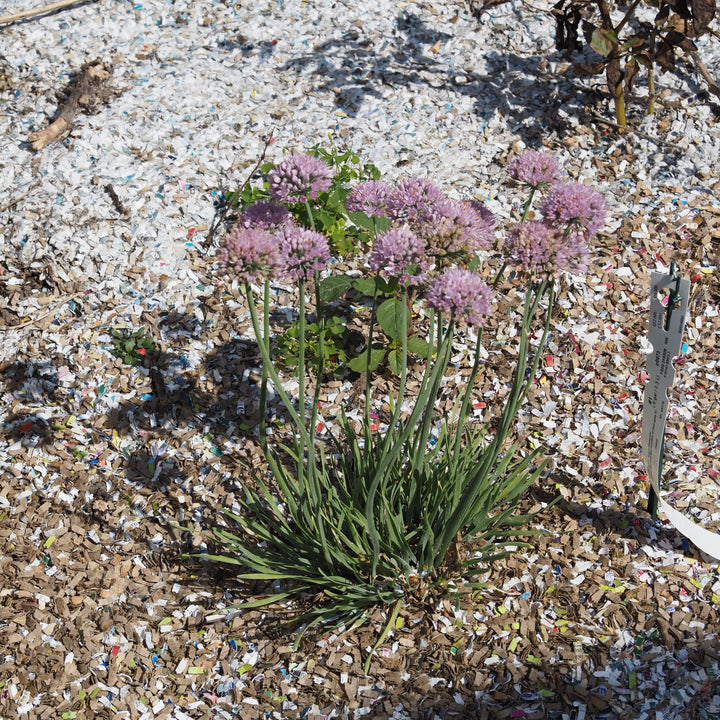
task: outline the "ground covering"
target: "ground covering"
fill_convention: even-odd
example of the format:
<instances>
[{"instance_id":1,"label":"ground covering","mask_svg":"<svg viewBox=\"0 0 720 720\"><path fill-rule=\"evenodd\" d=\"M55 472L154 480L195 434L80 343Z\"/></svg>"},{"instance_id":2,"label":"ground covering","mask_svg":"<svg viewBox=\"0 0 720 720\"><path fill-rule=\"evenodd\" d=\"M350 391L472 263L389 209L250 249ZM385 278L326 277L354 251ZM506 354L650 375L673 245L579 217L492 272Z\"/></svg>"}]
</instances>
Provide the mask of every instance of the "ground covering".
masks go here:
<instances>
[{"instance_id":1,"label":"ground covering","mask_svg":"<svg viewBox=\"0 0 720 720\"><path fill-rule=\"evenodd\" d=\"M522 13L491 19L484 30L450 4L393 20L407 55L373 66L365 43L381 34L352 3L334 11L358 13L342 28L312 24L328 7L240 9L248 37L238 37L237 18L227 6L167 8L159 4L105 7L101 24L92 5L11 29L0 84L6 134L1 208L2 436L0 443L0 647L0 715L7 718L446 717L712 717L720 714L719 565L646 512L647 482L639 453L649 273L675 262L693 280L686 343L672 396L664 479L671 499L710 529L719 528L716 334L720 316L716 273L720 184L713 169L718 133L712 104L682 102L688 93L675 85L641 133L615 134L608 97L550 73L564 67L557 56L539 76L528 75L542 20ZM242 463L262 469L253 434L259 364L240 292L218 281L214 244L205 241L219 198L256 161L263 127L234 128L225 109L178 112L166 89L174 73L194 88L228 59L230 52L261 101L247 107L269 125L287 118L279 137L287 144L318 140L318 122L364 153L391 178L425 173L501 209L503 169L525 146L542 147L566 158L572 175L601 182L612 216L596 242L588 278L564 283L538 381L518 422L518 440L544 444L552 458L551 471L521 504L548 533L529 540L533 547L488 570L487 589L456 604L436 601L406 607L364 675L363 661L388 619L380 610L359 628L308 635L296 650L290 621L303 604L225 614L229 605L266 594L270 587L242 583L220 568L183 556L204 548L202 530L211 528L248 474ZM49 89L63 78L35 75L18 61L43 31L51 39L33 60L47 69L64 36L82 24L95 42L104 32L119 39L115 81L124 92L97 115L82 120L69 140L35 153L21 143L53 113ZM491 414L507 390L512 329L500 312L476 392L477 417ZM340 405L352 407L363 390L349 378L329 381L321 413L329 427ZM133 367L113 353L113 333L143 328L154 341ZM303 33L355 62L355 81L332 63L318 76ZM487 52L493 72L484 78L454 64L492 30L498 47ZM459 334L442 415L467 373L467 336ZM561 108L531 90L541 79L566 103ZM382 399L393 376L379 374L373 391ZM527 26L511 55L514 26L521 16ZM294 13L300 18L290 31L278 22ZM280 84L292 97L262 95ZM327 112L328 97L337 98L340 115ZM433 60L444 44L453 49L442 62ZM639 125L642 100L629 107ZM292 88L286 77L300 78L306 89ZM541 508L560 493L562 500L550 510Z\"/></svg>"}]
</instances>

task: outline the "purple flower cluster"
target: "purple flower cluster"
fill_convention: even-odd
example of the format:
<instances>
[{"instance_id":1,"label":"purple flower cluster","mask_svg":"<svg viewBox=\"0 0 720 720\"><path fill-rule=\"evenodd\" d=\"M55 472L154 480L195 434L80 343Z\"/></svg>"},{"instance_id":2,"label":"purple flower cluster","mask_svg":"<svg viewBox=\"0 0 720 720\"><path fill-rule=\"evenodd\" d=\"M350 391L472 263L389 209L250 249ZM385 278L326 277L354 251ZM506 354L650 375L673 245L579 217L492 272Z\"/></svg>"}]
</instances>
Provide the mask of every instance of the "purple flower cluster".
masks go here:
<instances>
[{"instance_id":1,"label":"purple flower cluster","mask_svg":"<svg viewBox=\"0 0 720 720\"><path fill-rule=\"evenodd\" d=\"M279 230L276 237L279 245L280 264L279 269L281 275L295 281L306 280L317 270L321 269L330 257L330 251L326 235L292 224L287 224Z\"/></svg>"},{"instance_id":2,"label":"purple flower cluster","mask_svg":"<svg viewBox=\"0 0 720 720\"><path fill-rule=\"evenodd\" d=\"M564 242L558 250L556 257L556 263L559 268L574 274L581 274L587 271L589 264L589 249L588 244L584 236L576 234L564 238Z\"/></svg>"},{"instance_id":3,"label":"purple flower cluster","mask_svg":"<svg viewBox=\"0 0 720 720\"><path fill-rule=\"evenodd\" d=\"M528 151L511 162L508 168L508 173L511 178L518 183L534 189L548 187L562 180L563 175L557 160L553 155L539 151Z\"/></svg>"},{"instance_id":4,"label":"purple flower cluster","mask_svg":"<svg viewBox=\"0 0 720 720\"><path fill-rule=\"evenodd\" d=\"M318 159L306 154L292 155L283 160L271 173L269 177L270 191L272 198L279 202L294 204L317 198L318 194L329 189L334 173L333 169L325 163Z\"/></svg>"},{"instance_id":5,"label":"purple flower cluster","mask_svg":"<svg viewBox=\"0 0 720 720\"><path fill-rule=\"evenodd\" d=\"M492 243L494 222L493 215L479 203L446 199L433 205L420 222L411 224L418 235L427 241L429 250L432 254L444 256L464 253L469 254L488 247Z\"/></svg>"},{"instance_id":6,"label":"purple flower cluster","mask_svg":"<svg viewBox=\"0 0 720 720\"><path fill-rule=\"evenodd\" d=\"M427 305L449 315L455 320L463 320L471 324L483 324L490 313L492 300L492 291L479 276L468 270L457 268L452 268L444 271L433 281L427 293L426 298Z\"/></svg>"},{"instance_id":7,"label":"purple flower cluster","mask_svg":"<svg viewBox=\"0 0 720 720\"><path fill-rule=\"evenodd\" d=\"M271 200L267 201L260 201L246 208L240 215L237 224L246 228L253 228L268 230L274 230L290 222L292 217L288 210L282 205L276 202Z\"/></svg>"},{"instance_id":8,"label":"purple flower cluster","mask_svg":"<svg viewBox=\"0 0 720 720\"><path fill-rule=\"evenodd\" d=\"M367 181L354 187L346 199L345 210L362 212L371 216L384 216L396 223L394 228L377 236L369 257L370 267L405 286L427 285L435 262L436 273L451 262L464 262L473 254L493 244L495 217L481 202L450 200L430 179L410 178L391 186L381 181ZM277 273L295 281L306 280L331 258L327 236L297 225L285 205L315 199L331 185L334 172L329 165L309 155L295 155L286 158L269 174L271 200L262 201L245 209L222 249L222 263L246 283ZM543 219L522 222L509 232L504 247L511 260L533 275L557 275L560 271L581 272L588 268L588 238L604 224L606 209L604 198L593 189L579 183L564 183L558 161L548 153L529 151L512 162L508 170L512 179L533 190L550 188L540 208ZM426 297L429 305L459 318L478 324L490 311L490 291L478 275L456 268L442 272L432 283Z\"/></svg>"},{"instance_id":9,"label":"purple flower cluster","mask_svg":"<svg viewBox=\"0 0 720 720\"><path fill-rule=\"evenodd\" d=\"M353 188L347 197L345 205L346 209L351 212L363 212L370 216L383 216L386 212L386 198L391 189L390 185L384 182L371 180L361 183Z\"/></svg>"},{"instance_id":10,"label":"purple flower cluster","mask_svg":"<svg viewBox=\"0 0 720 720\"><path fill-rule=\"evenodd\" d=\"M487 229L485 231L490 239L492 238L496 224L496 220L494 215L482 202L475 200L470 200L469 203L480 215L485 228Z\"/></svg>"},{"instance_id":11,"label":"purple flower cluster","mask_svg":"<svg viewBox=\"0 0 720 720\"><path fill-rule=\"evenodd\" d=\"M526 221L516 226L509 232L504 248L506 254L526 272L537 275L557 276L562 270L577 274L587 270L589 255L589 249L585 238L578 234L566 235L555 226L544 221Z\"/></svg>"},{"instance_id":12,"label":"purple flower cluster","mask_svg":"<svg viewBox=\"0 0 720 720\"><path fill-rule=\"evenodd\" d=\"M361 209L369 214L383 214L390 219L401 223L425 241L427 254L442 257L471 254L492 244L495 220L492 213L480 202L451 200L430 180L422 178L411 178L400 181L394 188L378 182L364 183L352 192L346 205L348 209Z\"/></svg>"},{"instance_id":13,"label":"purple flower cluster","mask_svg":"<svg viewBox=\"0 0 720 720\"><path fill-rule=\"evenodd\" d=\"M376 240L369 256L369 263L372 270L376 272L382 270L384 276L397 279L403 285L419 285L425 282L431 264L425 250L425 242L409 229L393 229L379 235Z\"/></svg>"},{"instance_id":14,"label":"purple flower cluster","mask_svg":"<svg viewBox=\"0 0 720 720\"><path fill-rule=\"evenodd\" d=\"M277 239L267 231L262 229L246 228L237 224L226 238L221 253L221 263L227 270L235 273L241 282L252 283L276 271L281 265L281 259Z\"/></svg>"},{"instance_id":15,"label":"purple flower cluster","mask_svg":"<svg viewBox=\"0 0 720 720\"><path fill-rule=\"evenodd\" d=\"M308 278L331 258L327 236L297 225L288 210L277 202L270 200L256 203L248 207L241 213L237 223L225 240L221 251L221 262L226 270L235 274L241 282L253 283L268 277L284 277L295 281Z\"/></svg>"},{"instance_id":16,"label":"purple flower cluster","mask_svg":"<svg viewBox=\"0 0 720 720\"><path fill-rule=\"evenodd\" d=\"M588 243L589 237L604 225L606 213L606 205L602 196L591 188L580 183L563 183L561 169L555 157L544 152L530 151L513 161L508 168L509 175L514 181L534 190L549 190L540 208L543 220L523 222L511 230L505 242L505 250L511 259L532 274L555 275L564 270L574 273L584 272L588 266L589 252Z\"/></svg>"},{"instance_id":17,"label":"purple flower cluster","mask_svg":"<svg viewBox=\"0 0 720 720\"><path fill-rule=\"evenodd\" d=\"M540 209L546 222L551 222L564 227L584 231L589 235L595 233L604 225L606 213L606 205L603 197L590 187L580 183L564 183L554 185L543 202Z\"/></svg>"},{"instance_id":18,"label":"purple flower cluster","mask_svg":"<svg viewBox=\"0 0 720 720\"><path fill-rule=\"evenodd\" d=\"M558 251L562 246L563 240L561 233L551 225L540 221L527 221L515 226L508 234L504 248L507 254L526 271L532 274L545 274L552 275L556 274L558 269L556 259Z\"/></svg>"},{"instance_id":19,"label":"purple flower cluster","mask_svg":"<svg viewBox=\"0 0 720 720\"><path fill-rule=\"evenodd\" d=\"M427 217L436 205L445 201L445 194L433 183L429 179L412 178L401 181L389 191L386 197L386 216L393 220L403 221L413 224L421 222Z\"/></svg>"}]
</instances>

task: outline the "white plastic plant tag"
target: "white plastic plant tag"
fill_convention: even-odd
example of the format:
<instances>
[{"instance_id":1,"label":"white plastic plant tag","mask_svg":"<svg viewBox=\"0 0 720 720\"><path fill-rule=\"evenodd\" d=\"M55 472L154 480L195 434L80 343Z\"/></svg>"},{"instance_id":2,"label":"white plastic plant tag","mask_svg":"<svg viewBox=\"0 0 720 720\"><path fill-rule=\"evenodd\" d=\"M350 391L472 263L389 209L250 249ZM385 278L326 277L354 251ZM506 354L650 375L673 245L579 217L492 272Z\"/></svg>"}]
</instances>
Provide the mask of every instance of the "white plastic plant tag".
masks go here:
<instances>
[{"instance_id":1,"label":"white plastic plant tag","mask_svg":"<svg viewBox=\"0 0 720 720\"><path fill-rule=\"evenodd\" d=\"M672 274L651 273L651 284L649 338L653 351L648 355L647 370L650 378L645 387L642 421L642 452L647 475L658 498L658 506L679 532L693 542L700 550L720 560L720 535L705 529L664 501L660 495L659 476L669 398L668 391L674 382L675 370L672 361L680 352L681 345L686 319L690 282L684 278L679 281L679 294L678 303L672 310L669 326L665 329L667 310L659 298L678 281Z\"/></svg>"}]
</instances>

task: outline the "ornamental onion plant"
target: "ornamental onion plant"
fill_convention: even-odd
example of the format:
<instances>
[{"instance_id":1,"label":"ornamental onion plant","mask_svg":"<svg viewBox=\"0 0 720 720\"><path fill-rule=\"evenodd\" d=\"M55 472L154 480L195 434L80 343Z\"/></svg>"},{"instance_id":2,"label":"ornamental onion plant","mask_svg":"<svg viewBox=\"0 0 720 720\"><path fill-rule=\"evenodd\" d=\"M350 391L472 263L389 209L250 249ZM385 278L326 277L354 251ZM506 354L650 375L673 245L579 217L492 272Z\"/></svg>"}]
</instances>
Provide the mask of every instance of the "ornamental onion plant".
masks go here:
<instances>
[{"instance_id":1,"label":"ornamental onion plant","mask_svg":"<svg viewBox=\"0 0 720 720\"><path fill-rule=\"evenodd\" d=\"M375 217L390 218L391 228L377 233L364 265L374 281L365 355L365 405L361 428L341 412L336 430L321 440L316 432L325 353L319 351L311 368L307 366L303 339L310 308L322 325L323 283L327 283L331 245L314 226L318 193L332 181L332 169L314 157L290 155L273 170L268 184L272 200L244 212L223 245L221 271L242 284L263 363L259 437L272 480L258 475L245 487L235 511L224 510L234 525L214 529L223 553L204 557L238 566L238 578L272 582L275 592L238 607L266 605L307 593L323 598L305 616L306 628L317 622L358 622L375 606L393 606L393 619L403 603L471 587L480 570L522 545L532 517L515 513L523 492L543 474L542 447L526 453L509 441L512 424L535 376L551 322L557 282L566 272L577 273L587 268L589 238L604 224L604 199L588 186L566 183L555 157L530 151L509 165L510 182L526 193L517 225L505 234L501 266L489 286L474 269L498 252L493 215L479 202L451 200L428 179L406 179L393 186L373 180L352 188L347 198L351 212L365 212L368 228ZM473 422L472 396L481 361L484 326L493 311L493 295L507 268L515 268L526 287L511 388L493 427ZM297 287L299 319L298 390L294 398L288 393L273 360L270 326L270 282L274 279L290 279ZM390 414L386 432L378 432L371 419L371 357L379 317L400 341L397 387L388 399ZM451 415L440 419L435 410L459 325L478 328L470 375ZM281 446L268 441L265 422L269 382L293 423L290 442ZM408 348L409 314L415 309L425 314L426 341ZM408 393L408 366L419 353L424 369L417 389ZM542 196L542 220L527 218L535 197ZM301 227L292 211L300 204L310 227ZM265 287L258 299L252 285ZM332 287L350 287L339 280Z\"/></svg>"}]
</instances>

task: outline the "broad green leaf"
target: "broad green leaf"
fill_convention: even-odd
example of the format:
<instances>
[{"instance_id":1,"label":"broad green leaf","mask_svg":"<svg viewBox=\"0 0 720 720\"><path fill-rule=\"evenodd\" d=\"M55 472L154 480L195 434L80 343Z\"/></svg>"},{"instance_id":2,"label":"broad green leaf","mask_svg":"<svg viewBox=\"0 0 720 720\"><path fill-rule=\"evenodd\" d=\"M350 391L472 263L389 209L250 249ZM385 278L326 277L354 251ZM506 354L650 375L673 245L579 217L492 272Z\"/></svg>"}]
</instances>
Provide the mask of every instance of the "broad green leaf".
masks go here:
<instances>
[{"instance_id":1,"label":"broad green leaf","mask_svg":"<svg viewBox=\"0 0 720 720\"><path fill-rule=\"evenodd\" d=\"M388 354L388 363L392 372L396 375L400 375L402 368L402 351L397 349L392 349Z\"/></svg>"},{"instance_id":2,"label":"broad green leaf","mask_svg":"<svg viewBox=\"0 0 720 720\"><path fill-rule=\"evenodd\" d=\"M315 213L315 222L320 224L324 230L332 227L336 219L336 217L332 213L325 211L321 210Z\"/></svg>"},{"instance_id":3,"label":"broad green leaf","mask_svg":"<svg viewBox=\"0 0 720 720\"><path fill-rule=\"evenodd\" d=\"M358 227L364 228L372 231L372 230L376 229L372 218L363 212L357 211L353 211L347 213L351 221Z\"/></svg>"},{"instance_id":4,"label":"broad green leaf","mask_svg":"<svg viewBox=\"0 0 720 720\"><path fill-rule=\"evenodd\" d=\"M330 204L332 205L334 209L338 207L342 203L345 198L347 194L342 187L335 187L329 195L328 199Z\"/></svg>"},{"instance_id":5,"label":"broad green leaf","mask_svg":"<svg viewBox=\"0 0 720 720\"><path fill-rule=\"evenodd\" d=\"M645 43L645 38L639 35L636 35L631 37L624 41L621 45L621 50L625 51L634 47L642 47Z\"/></svg>"},{"instance_id":6,"label":"broad green leaf","mask_svg":"<svg viewBox=\"0 0 720 720\"><path fill-rule=\"evenodd\" d=\"M378 233L385 232L389 230L392 224L390 219L385 217L378 217L376 221L376 228Z\"/></svg>"},{"instance_id":7,"label":"broad green leaf","mask_svg":"<svg viewBox=\"0 0 720 720\"><path fill-rule=\"evenodd\" d=\"M376 287L379 290L378 278L357 278L352 281L352 287L358 292L369 297L373 297L376 291Z\"/></svg>"},{"instance_id":8,"label":"broad green leaf","mask_svg":"<svg viewBox=\"0 0 720 720\"><path fill-rule=\"evenodd\" d=\"M388 218L377 216L370 216L363 212L354 212L348 212L347 214L351 221L358 227L366 229L372 232L380 233L388 230L391 223Z\"/></svg>"},{"instance_id":9,"label":"broad green leaf","mask_svg":"<svg viewBox=\"0 0 720 720\"><path fill-rule=\"evenodd\" d=\"M367 349L358 356L349 361L347 364L354 372L364 373L367 369ZM372 372L380 365L385 356L385 348L372 348L370 356L370 362L369 371Z\"/></svg>"},{"instance_id":10,"label":"broad green leaf","mask_svg":"<svg viewBox=\"0 0 720 720\"><path fill-rule=\"evenodd\" d=\"M408 312L403 300L396 298L389 298L382 303L378 309L377 314L378 321L385 334L390 338L400 341L407 332L407 318Z\"/></svg>"},{"instance_id":11,"label":"broad green leaf","mask_svg":"<svg viewBox=\"0 0 720 720\"><path fill-rule=\"evenodd\" d=\"M342 297L353 285L353 279L346 275L332 275L325 278L321 281L319 290L320 298L323 302L332 302Z\"/></svg>"},{"instance_id":12,"label":"broad green leaf","mask_svg":"<svg viewBox=\"0 0 720 720\"><path fill-rule=\"evenodd\" d=\"M408 351L422 357L427 357L430 347L429 343L417 335L413 334L408 337L407 344Z\"/></svg>"}]
</instances>

